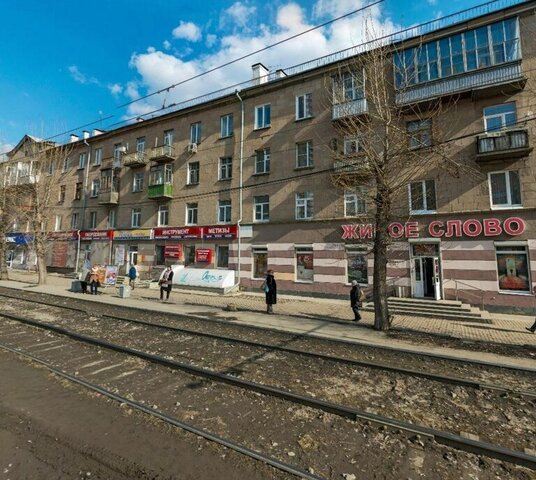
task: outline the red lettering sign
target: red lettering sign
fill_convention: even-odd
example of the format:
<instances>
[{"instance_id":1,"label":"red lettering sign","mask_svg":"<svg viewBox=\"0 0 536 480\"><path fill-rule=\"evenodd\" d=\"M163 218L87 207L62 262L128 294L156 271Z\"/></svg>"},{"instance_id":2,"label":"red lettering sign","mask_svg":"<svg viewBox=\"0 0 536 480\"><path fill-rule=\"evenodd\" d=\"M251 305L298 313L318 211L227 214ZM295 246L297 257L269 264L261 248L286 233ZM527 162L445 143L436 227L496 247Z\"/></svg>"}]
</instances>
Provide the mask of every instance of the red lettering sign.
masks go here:
<instances>
[{"instance_id":1,"label":"red lettering sign","mask_svg":"<svg viewBox=\"0 0 536 480\"><path fill-rule=\"evenodd\" d=\"M468 220L467 220L463 223L462 228L464 234L469 237L475 237L479 236L482 232L483 228L482 225L478 220L474 219L470 219Z\"/></svg>"},{"instance_id":2,"label":"red lettering sign","mask_svg":"<svg viewBox=\"0 0 536 480\"><path fill-rule=\"evenodd\" d=\"M178 244L176 245L165 245L164 250L164 255L165 257L174 258L178 259L181 258L182 252L182 245Z\"/></svg>"},{"instance_id":3,"label":"red lettering sign","mask_svg":"<svg viewBox=\"0 0 536 480\"><path fill-rule=\"evenodd\" d=\"M522 234L525 231L526 227L524 220L518 217L511 217L506 219L503 223L504 231L508 234L513 236Z\"/></svg>"},{"instance_id":4,"label":"red lettering sign","mask_svg":"<svg viewBox=\"0 0 536 480\"><path fill-rule=\"evenodd\" d=\"M196 262L201 263L211 263L212 261L212 250L210 249L196 249L195 254Z\"/></svg>"},{"instance_id":5,"label":"red lettering sign","mask_svg":"<svg viewBox=\"0 0 536 480\"><path fill-rule=\"evenodd\" d=\"M203 232L203 238L207 239L230 238L236 238L238 229L236 225L230 225L228 226L216 226L204 227L202 228Z\"/></svg>"},{"instance_id":6,"label":"red lettering sign","mask_svg":"<svg viewBox=\"0 0 536 480\"><path fill-rule=\"evenodd\" d=\"M84 241L91 240L111 240L113 237L113 230L93 230L89 231L80 231L80 239Z\"/></svg>"},{"instance_id":7,"label":"red lettering sign","mask_svg":"<svg viewBox=\"0 0 536 480\"><path fill-rule=\"evenodd\" d=\"M342 239L354 239L358 238L357 231L358 225L342 225L343 232Z\"/></svg>"},{"instance_id":8,"label":"red lettering sign","mask_svg":"<svg viewBox=\"0 0 536 480\"><path fill-rule=\"evenodd\" d=\"M154 238L159 240L172 239L196 239L202 237L202 229L199 227L186 227L182 228L154 228Z\"/></svg>"},{"instance_id":9,"label":"red lettering sign","mask_svg":"<svg viewBox=\"0 0 536 480\"><path fill-rule=\"evenodd\" d=\"M487 236L497 236L501 234L502 233L502 229L500 224L500 220L493 218L489 219L484 219L483 221L484 231L484 235Z\"/></svg>"},{"instance_id":10,"label":"red lettering sign","mask_svg":"<svg viewBox=\"0 0 536 480\"><path fill-rule=\"evenodd\" d=\"M443 236L445 232L443 228L443 222L439 221L433 221L429 224L428 231L430 235L431 236L435 238L441 237Z\"/></svg>"}]
</instances>

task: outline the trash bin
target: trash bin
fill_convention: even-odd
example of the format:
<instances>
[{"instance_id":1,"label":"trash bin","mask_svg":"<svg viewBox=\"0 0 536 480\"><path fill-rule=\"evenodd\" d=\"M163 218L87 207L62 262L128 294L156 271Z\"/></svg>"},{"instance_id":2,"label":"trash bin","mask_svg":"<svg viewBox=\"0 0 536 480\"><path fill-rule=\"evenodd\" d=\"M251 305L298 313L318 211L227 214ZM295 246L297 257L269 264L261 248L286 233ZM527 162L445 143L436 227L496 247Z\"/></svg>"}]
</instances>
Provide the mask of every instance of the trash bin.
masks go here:
<instances>
[{"instance_id":1,"label":"trash bin","mask_svg":"<svg viewBox=\"0 0 536 480\"><path fill-rule=\"evenodd\" d=\"M126 298L130 297L130 287L127 285L123 285L119 286L119 297L122 298Z\"/></svg>"},{"instance_id":2,"label":"trash bin","mask_svg":"<svg viewBox=\"0 0 536 480\"><path fill-rule=\"evenodd\" d=\"M402 286L397 286L397 297L399 298L403 298L404 296L404 287Z\"/></svg>"},{"instance_id":3,"label":"trash bin","mask_svg":"<svg viewBox=\"0 0 536 480\"><path fill-rule=\"evenodd\" d=\"M71 291L77 293L82 291L81 284L82 283L78 280L74 280L71 284Z\"/></svg>"}]
</instances>

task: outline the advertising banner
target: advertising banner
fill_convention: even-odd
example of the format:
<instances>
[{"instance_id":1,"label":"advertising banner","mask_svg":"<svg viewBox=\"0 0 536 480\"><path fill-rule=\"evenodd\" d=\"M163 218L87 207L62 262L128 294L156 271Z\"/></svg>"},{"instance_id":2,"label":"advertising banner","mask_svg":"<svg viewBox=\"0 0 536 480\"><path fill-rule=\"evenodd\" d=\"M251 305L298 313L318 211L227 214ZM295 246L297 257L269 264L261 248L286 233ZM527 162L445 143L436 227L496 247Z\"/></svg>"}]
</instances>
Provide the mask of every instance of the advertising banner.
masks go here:
<instances>
[{"instance_id":1,"label":"advertising banner","mask_svg":"<svg viewBox=\"0 0 536 480\"><path fill-rule=\"evenodd\" d=\"M203 238L206 239L237 238L237 225L229 225L227 226L215 226L203 227Z\"/></svg>"},{"instance_id":2,"label":"advertising banner","mask_svg":"<svg viewBox=\"0 0 536 480\"><path fill-rule=\"evenodd\" d=\"M212 250L210 249L196 249L195 254L195 259L196 263L211 263L212 261Z\"/></svg>"},{"instance_id":3,"label":"advertising banner","mask_svg":"<svg viewBox=\"0 0 536 480\"><path fill-rule=\"evenodd\" d=\"M80 238L82 241L101 240L109 240L113 239L113 230L93 230L89 231L80 231Z\"/></svg>"},{"instance_id":4,"label":"advertising banner","mask_svg":"<svg viewBox=\"0 0 536 480\"><path fill-rule=\"evenodd\" d=\"M201 238L202 233L202 229L199 227L186 227L182 228L154 228L154 238L158 240L175 239L194 239Z\"/></svg>"},{"instance_id":5,"label":"advertising banner","mask_svg":"<svg viewBox=\"0 0 536 480\"><path fill-rule=\"evenodd\" d=\"M181 258L182 254L182 245L178 244L179 245L166 245L164 248L164 256L170 258L174 258L178 259Z\"/></svg>"},{"instance_id":6,"label":"advertising banner","mask_svg":"<svg viewBox=\"0 0 536 480\"><path fill-rule=\"evenodd\" d=\"M121 266L124 264L125 252L125 247L124 245L120 245L115 247L115 265L117 265Z\"/></svg>"},{"instance_id":7,"label":"advertising banner","mask_svg":"<svg viewBox=\"0 0 536 480\"><path fill-rule=\"evenodd\" d=\"M153 229L134 229L132 230L118 230L114 231L113 236L114 240L153 240Z\"/></svg>"},{"instance_id":8,"label":"advertising banner","mask_svg":"<svg viewBox=\"0 0 536 480\"><path fill-rule=\"evenodd\" d=\"M105 279L104 281L106 285L110 285L112 286L116 284L118 272L118 266L116 265L107 265L105 269Z\"/></svg>"},{"instance_id":9,"label":"advertising banner","mask_svg":"<svg viewBox=\"0 0 536 480\"><path fill-rule=\"evenodd\" d=\"M226 288L234 285L234 280L235 272L231 270L201 269L185 268L173 268L174 274L173 280L173 284L187 286L192 286L214 288Z\"/></svg>"}]
</instances>

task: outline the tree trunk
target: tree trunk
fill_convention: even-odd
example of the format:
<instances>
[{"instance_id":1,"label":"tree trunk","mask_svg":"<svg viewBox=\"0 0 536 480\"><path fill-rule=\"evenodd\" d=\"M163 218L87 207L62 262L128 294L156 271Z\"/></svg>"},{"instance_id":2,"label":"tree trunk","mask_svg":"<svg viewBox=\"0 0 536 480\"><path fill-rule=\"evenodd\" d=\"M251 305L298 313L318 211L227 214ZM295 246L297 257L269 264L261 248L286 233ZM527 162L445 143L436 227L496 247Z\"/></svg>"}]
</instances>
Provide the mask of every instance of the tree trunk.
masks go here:
<instances>
[{"instance_id":1,"label":"tree trunk","mask_svg":"<svg viewBox=\"0 0 536 480\"><path fill-rule=\"evenodd\" d=\"M6 248L6 240L5 235L1 234L0 235L0 280L7 280L8 278L8 272L6 258L7 249Z\"/></svg>"},{"instance_id":2,"label":"tree trunk","mask_svg":"<svg viewBox=\"0 0 536 480\"><path fill-rule=\"evenodd\" d=\"M37 258L38 280L38 285L42 285L47 283L47 272L45 256L43 255L37 254Z\"/></svg>"},{"instance_id":3,"label":"tree trunk","mask_svg":"<svg viewBox=\"0 0 536 480\"><path fill-rule=\"evenodd\" d=\"M389 241L388 230L390 211L390 202L389 193L384 190L379 189L377 194L376 203L375 225L376 229L373 249L374 253L373 290L374 309L375 313L374 324L374 329L379 330L388 330L390 325L389 316L387 282L387 249Z\"/></svg>"}]
</instances>

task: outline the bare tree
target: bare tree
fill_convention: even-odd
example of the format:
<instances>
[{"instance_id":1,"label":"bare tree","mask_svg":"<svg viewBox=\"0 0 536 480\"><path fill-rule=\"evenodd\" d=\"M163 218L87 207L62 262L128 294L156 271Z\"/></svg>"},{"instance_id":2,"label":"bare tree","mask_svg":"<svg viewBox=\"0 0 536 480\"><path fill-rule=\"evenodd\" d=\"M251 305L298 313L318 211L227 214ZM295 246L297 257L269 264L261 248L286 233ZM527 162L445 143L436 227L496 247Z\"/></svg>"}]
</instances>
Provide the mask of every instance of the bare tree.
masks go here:
<instances>
[{"instance_id":1,"label":"bare tree","mask_svg":"<svg viewBox=\"0 0 536 480\"><path fill-rule=\"evenodd\" d=\"M462 174L477 175L476 170L450 155L451 143L445 141L450 138L450 127L456 107L456 98L436 99L425 104L400 106L396 104L393 68L394 45L378 45L341 65L332 79L332 98L336 129L343 142L342 148L332 145L334 164L333 181L338 187L354 191L373 206L374 237L370 240L374 257L373 286L373 296L375 317L374 328L380 330L389 330L390 317L387 299L389 291L387 279L388 249L390 244L389 225L394 218L399 219L408 216L408 186L413 182L446 173L455 177Z\"/></svg>"},{"instance_id":2,"label":"bare tree","mask_svg":"<svg viewBox=\"0 0 536 480\"><path fill-rule=\"evenodd\" d=\"M20 203L17 191L12 185L12 168L7 160L0 162L0 279L8 279L8 274L6 257L7 255L7 235L10 231L13 224L20 212Z\"/></svg>"}]
</instances>

